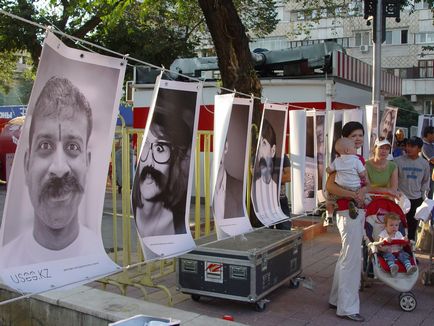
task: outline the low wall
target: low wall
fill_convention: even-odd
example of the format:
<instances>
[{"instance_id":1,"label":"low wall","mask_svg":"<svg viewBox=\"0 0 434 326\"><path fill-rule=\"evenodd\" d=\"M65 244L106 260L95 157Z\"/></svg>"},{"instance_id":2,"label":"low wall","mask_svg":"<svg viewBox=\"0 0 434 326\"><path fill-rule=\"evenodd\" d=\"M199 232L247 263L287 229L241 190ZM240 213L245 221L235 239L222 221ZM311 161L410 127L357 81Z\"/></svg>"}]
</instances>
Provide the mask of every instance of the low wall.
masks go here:
<instances>
[{"instance_id":1,"label":"low wall","mask_svg":"<svg viewBox=\"0 0 434 326\"><path fill-rule=\"evenodd\" d=\"M304 217L294 219L292 222L292 227L298 229L302 230L303 234L303 238L302 236L303 241L306 241L311 240L320 234L325 233L327 232L327 228L323 226L322 220L318 218L314 218L307 216L302 216Z\"/></svg>"},{"instance_id":2,"label":"low wall","mask_svg":"<svg viewBox=\"0 0 434 326\"><path fill-rule=\"evenodd\" d=\"M0 306L0 326L71 326L106 326L111 322L122 320L137 315L147 315L157 317L179 319L182 325L201 326L205 325L222 326L230 325L234 326L243 324L210 317L200 314L160 305L84 286L81 286L70 290L54 291L16 301ZM0 290L0 300L4 301L19 296L3 287Z\"/></svg>"}]
</instances>

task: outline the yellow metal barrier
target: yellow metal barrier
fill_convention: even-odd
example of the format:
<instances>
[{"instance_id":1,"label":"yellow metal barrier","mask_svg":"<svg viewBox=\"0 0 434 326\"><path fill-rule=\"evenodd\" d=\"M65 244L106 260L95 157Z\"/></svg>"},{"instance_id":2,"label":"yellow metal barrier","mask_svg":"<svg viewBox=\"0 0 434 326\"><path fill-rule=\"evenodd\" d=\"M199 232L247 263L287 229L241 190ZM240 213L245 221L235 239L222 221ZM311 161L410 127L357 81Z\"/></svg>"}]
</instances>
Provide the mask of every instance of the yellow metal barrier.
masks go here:
<instances>
[{"instance_id":1,"label":"yellow metal barrier","mask_svg":"<svg viewBox=\"0 0 434 326\"><path fill-rule=\"evenodd\" d=\"M127 128L124 124L116 129L115 138L112 149L111 161L111 185L108 189L112 192L113 253L112 258L115 262L124 267L123 271L115 275L99 280L105 288L109 283L119 288L121 294L126 295L128 286L136 287L141 290L146 300L147 296L146 286L161 289L167 296L168 305L173 305L173 299L169 288L159 283L161 278L175 271L175 259L170 259L144 263L143 255L130 208L131 187L130 178L132 173L131 166L135 167L136 162L132 162L131 157L138 157L143 137L143 129ZM195 239L211 233L210 188L210 176L211 146L212 132L202 131L197 134L194 176L195 186L195 206L193 220L194 224L189 226L194 230ZM117 178L116 167L121 162L121 187L121 212L119 215L118 198L117 194L118 188L116 182ZM137 137L137 145L135 155L131 155L133 137ZM201 210L201 189L203 189L204 205L203 217ZM122 239L120 240L118 234L118 223L120 219L122 230ZM121 161L117 161L117 151L121 151ZM201 183L203 174L203 186Z\"/></svg>"},{"instance_id":2,"label":"yellow metal barrier","mask_svg":"<svg viewBox=\"0 0 434 326\"><path fill-rule=\"evenodd\" d=\"M211 156L211 147L212 131L198 131L196 140L195 157L194 182L195 182L195 198L194 231L194 238L198 239L203 236L209 235L211 232L211 211L210 207L211 203L210 192ZM203 175L204 212L202 217L201 210L202 188L201 180ZM200 164L202 160L204 164Z\"/></svg>"}]
</instances>

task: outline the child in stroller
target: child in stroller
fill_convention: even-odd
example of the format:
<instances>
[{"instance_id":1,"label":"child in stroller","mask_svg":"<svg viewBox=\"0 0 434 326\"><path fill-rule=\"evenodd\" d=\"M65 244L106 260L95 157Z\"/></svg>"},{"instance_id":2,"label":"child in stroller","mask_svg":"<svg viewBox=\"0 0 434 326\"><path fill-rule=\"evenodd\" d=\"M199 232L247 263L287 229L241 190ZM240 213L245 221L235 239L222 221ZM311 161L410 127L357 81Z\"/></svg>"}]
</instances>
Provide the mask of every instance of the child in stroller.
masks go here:
<instances>
[{"instance_id":1,"label":"child in stroller","mask_svg":"<svg viewBox=\"0 0 434 326\"><path fill-rule=\"evenodd\" d=\"M365 241L367 250L366 261L364 265L363 282L371 276L369 272L372 267L374 277L401 293L399 299L401 309L408 311L414 310L416 306L416 300L414 294L409 292L414 286L418 278L418 270L412 248L410 242L404 237L404 239L389 239L392 241L379 241L380 235L383 231L389 217L385 218L387 216L396 216L399 220L399 232L405 236L407 233L406 229L407 223L405 215L398 204L393 201L389 198L379 197L375 197L366 207L365 236ZM395 251L395 249L385 249L392 246L399 246L406 253L404 262L400 261L395 255L387 257L391 259L391 265L384 258L384 252Z\"/></svg>"},{"instance_id":2,"label":"child in stroller","mask_svg":"<svg viewBox=\"0 0 434 326\"><path fill-rule=\"evenodd\" d=\"M384 228L379 235L379 241L373 243L379 247L380 254L384 259L389 267L392 278L398 274L399 266L395 262L396 259L404 265L407 274L413 274L418 268L410 263L410 254L402 248L408 243L408 238L403 236L399 230L400 218L396 213L391 212L384 215ZM404 240L398 242L394 240ZM395 245L391 242L394 241Z\"/></svg>"}]
</instances>

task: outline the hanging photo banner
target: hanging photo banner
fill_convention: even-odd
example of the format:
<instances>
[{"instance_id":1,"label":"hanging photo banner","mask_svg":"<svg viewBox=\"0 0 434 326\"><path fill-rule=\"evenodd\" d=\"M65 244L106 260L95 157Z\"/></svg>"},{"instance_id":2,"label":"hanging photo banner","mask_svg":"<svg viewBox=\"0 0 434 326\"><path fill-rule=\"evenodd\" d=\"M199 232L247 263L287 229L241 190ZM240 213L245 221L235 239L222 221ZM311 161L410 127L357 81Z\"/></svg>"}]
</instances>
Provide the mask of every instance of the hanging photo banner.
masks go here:
<instances>
[{"instance_id":1,"label":"hanging photo banner","mask_svg":"<svg viewBox=\"0 0 434 326\"><path fill-rule=\"evenodd\" d=\"M423 132L426 127L434 125L434 117L431 115L419 115L418 118L418 125L417 136L421 138L423 137Z\"/></svg>"},{"instance_id":2,"label":"hanging photo banner","mask_svg":"<svg viewBox=\"0 0 434 326\"><path fill-rule=\"evenodd\" d=\"M368 145L369 151L365 152L364 154L364 158L367 159L373 151L373 149L375 141L378 137L378 119L379 115L378 106L376 105L367 105L365 106L366 122L366 127L365 134L367 134L367 138L369 141Z\"/></svg>"},{"instance_id":3,"label":"hanging photo banner","mask_svg":"<svg viewBox=\"0 0 434 326\"><path fill-rule=\"evenodd\" d=\"M325 138L326 132L325 128L326 124L326 119L325 111L315 111L315 122L316 138L316 142L315 146L317 167L317 202L324 202L325 198L323 192L323 187L325 184L325 163L326 153Z\"/></svg>"},{"instance_id":4,"label":"hanging photo banner","mask_svg":"<svg viewBox=\"0 0 434 326\"><path fill-rule=\"evenodd\" d=\"M351 121L356 121L361 123L363 120L363 114L362 110L358 109L347 109L343 110L343 125Z\"/></svg>"},{"instance_id":5,"label":"hanging photo banner","mask_svg":"<svg viewBox=\"0 0 434 326\"><path fill-rule=\"evenodd\" d=\"M330 111L326 113L329 115L328 121L330 121L329 132L330 130L329 139L329 144L330 162L329 160L327 167L336 157L336 152L334 147L335 147L336 140L342 137L343 117L343 110L333 110L335 111Z\"/></svg>"},{"instance_id":6,"label":"hanging photo banner","mask_svg":"<svg viewBox=\"0 0 434 326\"><path fill-rule=\"evenodd\" d=\"M288 218L281 210L279 198L280 194L281 174L282 169L286 135L287 113L287 106L274 104L265 103L262 118L253 172L251 196L253 207L256 215L263 225L269 226Z\"/></svg>"},{"instance_id":7,"label":"hanging photo banner","mask_svg":"<svg viewBox=\"0 0 434 326\"><path fill-rule=\"evenodd\" d=\"M398 108L394 107L385 107L381 120L379 127L379 131L378 136L387 139L392 146L393 149L394 135L397 116Z\"/></svg>"},{"instance_id":8,"label":"hanging photo banner","mask_svg":"<svg viewBox=\"0 0 434 326\"><path fill-rule=\"evenodd\" d=\"M202 83L191 83L162 80L160 75L156 81L150 112L147 121L132 190L132 203L133 213L144 255L146 260L167 258L184 253L195 247L189 226L189 215L194 162L193 158L197 131L199 106L199 99L201 95Z\"/></svg>"},{"instance_id":9,"label":"hanging photo banner","mask_svg":"<svg viewBox=\"0 0 434 326\"><path fill-rule=\"evenodd\" d=\"M214 152L212 188L213 192L212 209L216 225L218 239L222 239L251 231L252 227L250 223L246 208L246 184L248 169L249 144L253 106L253 99L248 99L234 98L234 94L226 94L224 95L217 95L215 99L214 122Z\"/></svg>"},{"instance_id":10,"label":"hanging photo banner","mask_svg":"<svg viewBox=\"0 0 434 326\"><path fill-rule=\"evenodd\" d=\"M345 126L348 122L355 121L360 123L365 126L366 126L364 122L365 121L365 117L364 110L358 109L351 109L349 110L343 110L343 121L342 125ZM363 146L359 149L358 150L358 154L364 156L365 148L369 148L364 146ZM365 137L364 137L366 142L367 138ZM366 137L366 132L365 135Z\"/></svg>"},{"instance_id":11,"label":"hanging photo banner","mask_svg":"<svg viewBox=\"0 0 434 326\"><path fill-rule=\"evenodd\" d=\"M291 200L292 212L295 214L301 214L305 213L304 200L304 191L299 191L305 187L305 169L306 165L305 161L306 157L306 110L292 110L290 113L290 130L291 174Z\"/></svg>"},{"instance_id":12,"label":"hanging photo banner","mask_svg":"<svg viewBox=\"0 0 434 326\"><path fill-rule=\"evenodd\" d=\"M310 212L315 211L317 204L317 179L318 175L317 171L316 132L316 118L315 111L311 110L306 112L306 140L305 163L304 197L304 207L305 211Z\"/></svg>"},{"instance_id":13,"label":"hanging photo banner","mask_svg":"<svg viewBox=\"0 0 434 326\"><path fill-rule=\"evenodd\" d=\"M19 292L32 293L78 285L112 273L120 269L105 253L101 235L101 223L107 176L114 132L125 69L126 61L66 47L54 34L48 33L45 39L24 125L15 156L6 198L0 237L0 266L2 282Z\"/></svg>"}]
</instances>

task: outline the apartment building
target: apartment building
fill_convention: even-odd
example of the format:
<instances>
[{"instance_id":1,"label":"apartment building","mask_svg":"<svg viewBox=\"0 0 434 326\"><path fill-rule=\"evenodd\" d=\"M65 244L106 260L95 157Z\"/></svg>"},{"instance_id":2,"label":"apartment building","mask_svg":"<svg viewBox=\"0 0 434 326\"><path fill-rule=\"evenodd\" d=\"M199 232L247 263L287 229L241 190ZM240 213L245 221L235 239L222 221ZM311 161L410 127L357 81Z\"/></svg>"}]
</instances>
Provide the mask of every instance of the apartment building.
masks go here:
<instances>
[{"instance_id":1,"label":"apartment building","mask_svg":"<svg viewBox=\"0 0 434 326\"><path fill-rule=\"evenodd\" d=\"M278 0L277 9L277 14L280 21L274 32L262 39L253 39L250 45L251 49L262 48L273 50L297 47L332 40L343 46L348 54L367 63L372 64L373 58L372 35L372 25L368 26L364 16L364 0L359 0L347 1L344 6L324 7L318 6L314 8L306 8L293 2L287 3ZM434 35L433 14L425 0L405 8L401 13L401 19L399 23L392 18L386 18L386 40L382 45L382 53L381 62L382 68L393 74L402 78L402 95L408 98L420 113L433 114L434 88L434 51L423 51L423 46L434 46Z\"/></svg>"}]
</instances>

